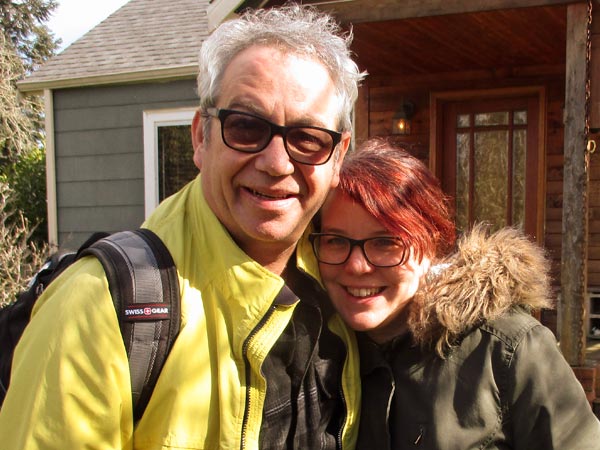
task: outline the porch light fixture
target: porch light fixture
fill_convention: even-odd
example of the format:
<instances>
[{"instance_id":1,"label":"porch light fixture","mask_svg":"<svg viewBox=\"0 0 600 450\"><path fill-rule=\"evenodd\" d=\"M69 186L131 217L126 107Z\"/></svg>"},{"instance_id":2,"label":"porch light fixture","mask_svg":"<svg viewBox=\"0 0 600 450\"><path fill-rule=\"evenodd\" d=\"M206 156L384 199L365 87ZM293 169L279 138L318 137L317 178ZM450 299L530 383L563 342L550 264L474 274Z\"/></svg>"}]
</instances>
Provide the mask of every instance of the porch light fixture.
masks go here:
<instances>
[{"instance_id":1,"label":"porch light fixture","mask_svg":"<svg viewBox=\"0 0 600 450\"><path fill-rule=\"evenodd\" d=\"M394 115L392 121L392 134L399 135L409 135L411 132L411 120L414 115L415 109L415 104L409 101L402 101L402 102L398 110Z\"/></svg>"}]
</instances>

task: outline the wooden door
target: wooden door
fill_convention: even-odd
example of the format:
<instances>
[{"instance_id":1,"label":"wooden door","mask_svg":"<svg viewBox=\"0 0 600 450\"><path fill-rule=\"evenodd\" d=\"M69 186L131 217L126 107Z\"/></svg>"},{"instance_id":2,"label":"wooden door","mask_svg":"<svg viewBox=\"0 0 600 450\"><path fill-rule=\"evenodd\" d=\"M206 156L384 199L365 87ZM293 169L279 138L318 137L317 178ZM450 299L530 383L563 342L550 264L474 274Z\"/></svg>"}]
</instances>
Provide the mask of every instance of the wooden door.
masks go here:
<instances>
[{"instance_id":1,"label":"wooden door","mask_svg":"<svg viewBox=\"0 0 600 450\"><path fill-rule=\"evenodd\" d=\"M458 231L467 229L475 222L487 222L498 228L509 225L517 227L536 237L542 224L538 211L542 193L539 188L540 175L539 114L539 98L535 95L521 97L459 100L445 101L440 109L442 115L441 140L442 146L437 157L442 164L438 174L441 178L443 189L453 198Z\"/></svg>"}]
</instances>

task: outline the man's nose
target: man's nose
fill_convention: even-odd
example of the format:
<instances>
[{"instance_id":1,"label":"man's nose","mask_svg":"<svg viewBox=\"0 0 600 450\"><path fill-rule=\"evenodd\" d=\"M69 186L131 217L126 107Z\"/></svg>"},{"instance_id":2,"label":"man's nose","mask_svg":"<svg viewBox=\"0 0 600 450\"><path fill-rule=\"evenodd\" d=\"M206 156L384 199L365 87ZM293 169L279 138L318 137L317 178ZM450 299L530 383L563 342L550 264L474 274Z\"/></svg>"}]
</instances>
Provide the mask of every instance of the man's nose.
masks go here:
<instances>
[{"instance_id":1,"label":"man's nose","mask_svg":"<svg viewBox=\"0 0 600 450\"><path fill-rule=\"evenodd\" d=\"M294 165L286 150L284 139L281 134L274 134L271 139L271 140L263 150L257 154L256 163L256 168L266 172L273 176L277 176L288 175L294 172Z\"/></svg>"}]
</instances>

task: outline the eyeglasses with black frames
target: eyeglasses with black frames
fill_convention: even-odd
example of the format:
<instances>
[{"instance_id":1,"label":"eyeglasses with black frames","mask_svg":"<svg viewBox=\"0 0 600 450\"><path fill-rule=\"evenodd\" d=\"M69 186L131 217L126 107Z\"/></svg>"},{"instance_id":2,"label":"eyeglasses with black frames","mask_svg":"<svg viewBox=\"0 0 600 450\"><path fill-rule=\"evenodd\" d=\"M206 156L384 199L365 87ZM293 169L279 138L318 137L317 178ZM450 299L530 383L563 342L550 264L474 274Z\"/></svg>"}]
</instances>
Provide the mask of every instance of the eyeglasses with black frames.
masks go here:
<instances>
[{"instance_id":1,"label":"eyeglasses with black frames","mask_svg":"<svg viewBox=\"0 0 600 450\"><path fill-rule=\"evenodd\" d=\"M366 260L372 265L376 267L391 267L401 265L405 263L408 257L409 252L407 247L402 239L398 237L376 237L358 240L349 238L338 234L322 233L310 233L309 238L318 261L322 263L333 265L340 265L346 263L351 255L352 249L356 246L360 247Z\"/></svg>"},{"instance_id":2,"label":"eyeglasses with black frames","mask_svg":"<svg viewBox=\"0 0 600 450\"><path fill-rule=\"evenodd\" d=\"M248 113L234 110L213 108L207 108L206 115L219 119L221 126L221 134L223 142L231 149L246 153L257 153L263 150L271 141L274 135L282 136L285 149L290 158L299 163L309 165L321 165L328 162L336 146L341 141L342 133L315 126L283 126L277 125L261 117Z\"/></svg>"}]
</instances>

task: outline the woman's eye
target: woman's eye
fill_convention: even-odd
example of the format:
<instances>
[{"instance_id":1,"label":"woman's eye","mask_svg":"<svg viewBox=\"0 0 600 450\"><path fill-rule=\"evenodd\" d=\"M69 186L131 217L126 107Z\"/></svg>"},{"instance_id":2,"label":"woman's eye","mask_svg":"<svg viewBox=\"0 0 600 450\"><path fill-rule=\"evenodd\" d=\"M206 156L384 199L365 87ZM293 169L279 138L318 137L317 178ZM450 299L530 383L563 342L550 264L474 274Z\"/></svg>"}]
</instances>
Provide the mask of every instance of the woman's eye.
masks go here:
<instances>
[{"instance_id":1,"label":"woman's eye","mask_svg":"<svg viewBox=\"0 0 600 450\"><path fill-rule=\"evenodd\" d=\"M326 246L329 247L340 247L345 246L347 245L347 241L345 238L337 236L328 236L321 239L321 244Z\"/></svg>"},{"instance_id":2,"label":"woman's eye","mask_svg":"<svg viewBox=\"0 0 600 450\"><path fill-rule=\"evenodd\" d=\"M384 249L388 250L397 249L403 248L402 247L399 242L395 239L391 238L377 238L372 241L374 246L377 248L384 250Z\"/></svg>"}]
</instances>

